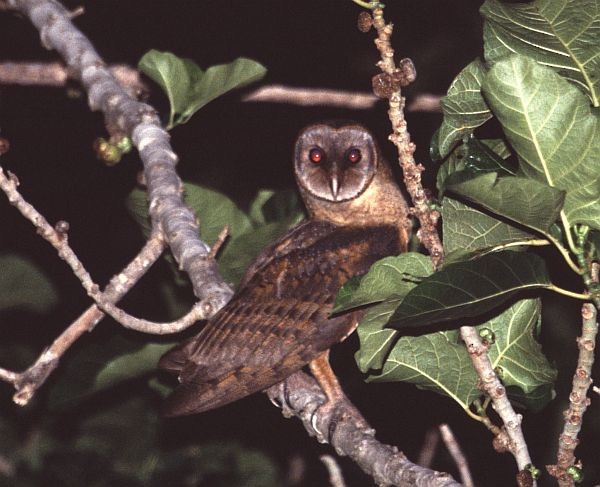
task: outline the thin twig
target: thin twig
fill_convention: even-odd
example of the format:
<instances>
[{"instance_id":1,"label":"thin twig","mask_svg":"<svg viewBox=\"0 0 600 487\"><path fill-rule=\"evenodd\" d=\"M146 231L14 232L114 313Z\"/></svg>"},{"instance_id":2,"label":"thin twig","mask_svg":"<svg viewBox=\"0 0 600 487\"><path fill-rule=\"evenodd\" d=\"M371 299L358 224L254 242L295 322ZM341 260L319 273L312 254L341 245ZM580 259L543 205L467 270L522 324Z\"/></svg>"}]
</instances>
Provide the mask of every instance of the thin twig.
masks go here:
<instances>
[{"instance_id":1,"label":"thin twig","mask_svg":"<svg viewBox=\"0 0 600 487\"><path fill-rule=\"evenodd\" d=\"M16 470L15 465L8 459L2 455L0 455L0 476L10 478L15 476Z\"/></svg>"},{"instance_id":2,"label":"thin twig","mask_svg":"<svg viewBox=\"0 0 600 487\"><path fill-rule=\"evenodd\" d=\"M17 391L13 398L14 402L22 406L27 404L33 396L35 392L45 381L51 373L58 365L60 359L69 348L81 335L92 330L105 315L95 304L90 307L72 323L62 333L38 358L29 368L20 373L0 369L0 379L12 384ZM152 235L138 254L121 272L112 278L102 294L104 300L116 303L133 287L158 258L162 253L165 247L164 239L160 233Z\"/></svg>"},{"instance_id":3,"label":"thin twig","mask_svg":"<svg viewBox=\"0 0 600 487\"><path fill-rule=\"evenodd\" d=\"M60 257L70 266L74 273L80 280L85 290L101 309L124 327L140 332L159 335L177 333L187 328L198 321L207 318L212 309L207 309L205 304L198 303L184 316L178 320L166 323L159 323L134 317L116 306L110 299L106 299L68 243L68 235L62 228L63 224L52 227L44 217L30 204L22 197L17 188L19 182L15 175L10 172L7 177L0 166L0 189L5 192L11 204L17 208L36 228L38 233L56 249Z\"/></svg>"},{"instance_id":4,"label":"thin twig","mask_svg":"<svg viewBox=\"0 0 600 487\"><path fill-rule=\"evenodd\" d=\"M439 429L440 433L445 445L452 457L460 473L462 482L465 487L474 487L474 485L468 462L449 425L445 424L440 424Z\"/></svg>"},{"instance_id":5,"label":"thin twig","mask_svg":"<svg viewBox=\"0 0 600 487\"><path fill-rule=\"evenodd\" d=\"M417 461L417 464L428 468L432 465L437 449L440 437L439 429L435 428L430 428L426 433L424 439Z\"/></svg>"},{"instance_id":6,"label":"thin twig","mask_svg":"<svg viewBox=\"0 0 600 487\"><path fill-rule=\"evenodd\" d=\"M329 474L329 479L331 487L346 487L346 485L340 468L335 458L330 455L321 455L320 459L327 469Z\"/></svg>"},{"instance_id":7,"label":"thin twig","mask_svg":"<svg viewBox=\"0 0 600 487\"><path fill-rule=\"evenodd\" d=\"M494 371L487 352L487 348L483 343L476 328L464 326L460 328L461 337L465 343L475 370L480 380L480 389L491 398L493 408L503 421L504 427L503 431L509 437L506 446L515 458L520 472L525 472L532 463L521 427L522 415L516 414L507 396L506 390ZM535 480L531 479L531 485L536 485Z\"/></svg>"},{"instance_id":8,"label":"thin twig","mask_svg":"<svg viewBox=\"0 0 600 487\"><path fill-rule=\"evenodd\" d=\"M219 234L210 251L208 255L209 258L215 259L219 251L223 245L226 239L228 238L230 230L229 225L225 225Z\"/></svg>"},{"instance_id":9,"label":"thin twig","mask_svg":"<svg viewBox=\"0 0 600 487\"><path fill-rule=\"evenodd\" d=\"M428 194L424 189L421 182L421 173L424 169L423 165L417 164L414 158L416 147L411 141L404 115L405 100L401 92L401 87L410 83L416 75L412 61L406 59L401 61L397 67L394 60L394 51L391 45L391 37L393 30L392 24L386 24L382 8L373 10L373 25L378 33L375 43L382 57L377 64L383 73L374 78L374 90L379 96L387 98L389 103L388 115L394 132L388 137L396 146L399 156L399 162L403 172L405 185L411 197L413 203L412 214L417 217L420 223L420 228L417 233L419 239L428 252L436 268L440 266L443 260L443 247L437 231L437 224L439 217L439 212L431 208Z\"/></svg>"},{"instance_id":10,"label":"thin twig","mask_svg":"<svg viewBox=\"0 0 600 487\"><path fill-rule=\"evenodd\" d=\"M557 464L545 466L549 473L558 479L560 487L573 487L575 482L572 476L568 474L567 469L572 466L582 467L576 460L574 452L579 442L578 436L582 426L583 416L591 402L587 395L589 389L592 383L591 374L594 361L594 351L598 330L597 311L594 305L590 303L585 303L582 308L582 329L581 336L577 340L579 352L577 367L573 377L572 388L569 398L569 407L564 413L565 424L562 433L559 438L557 457Z\"/></svg>"}]
</instances>

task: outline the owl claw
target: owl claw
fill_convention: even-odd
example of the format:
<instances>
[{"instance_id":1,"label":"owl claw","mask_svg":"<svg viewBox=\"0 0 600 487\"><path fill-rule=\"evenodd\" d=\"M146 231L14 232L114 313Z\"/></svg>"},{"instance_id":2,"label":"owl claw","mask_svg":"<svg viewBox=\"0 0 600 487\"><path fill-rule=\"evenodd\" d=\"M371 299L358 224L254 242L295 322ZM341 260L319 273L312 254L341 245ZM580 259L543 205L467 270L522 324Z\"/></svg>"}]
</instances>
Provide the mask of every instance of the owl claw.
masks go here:
<instances>
[{"instance_id":1,"label":"owl claw","mask_svg":"<svg viewBox=\"0 0 600 487\"><path fill-rule=\"evenodd\" d=\"M310 422L313 430L315 431L317 439L320 443L323 443L328 442L327 441L323 434L320 430L317 425L317 419L318 419L317 415L322 406L318 406L312 413L310 418Z\"/></svg>"}]
</instances>

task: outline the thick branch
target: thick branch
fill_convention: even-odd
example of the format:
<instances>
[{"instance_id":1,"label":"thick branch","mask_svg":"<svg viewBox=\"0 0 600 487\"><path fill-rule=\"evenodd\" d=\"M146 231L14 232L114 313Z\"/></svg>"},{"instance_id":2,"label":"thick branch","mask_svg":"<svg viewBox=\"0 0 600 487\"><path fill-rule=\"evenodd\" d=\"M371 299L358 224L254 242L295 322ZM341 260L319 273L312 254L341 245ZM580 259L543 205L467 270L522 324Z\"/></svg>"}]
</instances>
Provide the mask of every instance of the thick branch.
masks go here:
<instances>
[{"instance_id":1,"label":"thick branch","mask_svg":"<svg viewBox=\"0 0 600 487\"><path fill-rule=\"evenodd\" d=\"M162 228L175 259L190 278L194 291L207 315L221 308L231 297L232 291L219 275L215 260L208 257L209 247L198 237L199 231L195 215L184 203L182 197L183 185L175 170L178 158L170 146L168 133L164 130L154 108L131 97L120 85L108 69L88 39L72 24L69 12L56 0L9 0L9 4L27 16L39 31L44 45L57 51L63 58L69 71L75 78L80 80L87 93L90 107L94 110L101 110L104 114L107 126L112 134L119 133L130 136L139 151L143 163L149 198L149 210L154 226Z\"/></svg>"},{"instance_id":2,"label":"thick branch","mask_svg":"<svg viewBox=\"0 0 600 487\"><path fill-rule=\"evenodd\" d=\"M591 402L587 395L592 382L591 377L595 346L598 330L597 311L594 305L590 303L585 303L582 308L582 334L577 340L579 351L577 367L572 382L572 390L569 396L569 407L564 413L565 424L562 433L559 438L559 446L557 454L557 464L546 466L549 473L557 478L560 487L573 487L575 483L573 477L567 473L567 468L574 466L580 468L581 464L577 464L574 452L579 442L578 436L582 426L583 416Z\"/></svg>"},{"instance_id":3,"label":"thick branch","mask_svg":"<svg viewBox=\"0 0 600 487\"><path fill-rule=\"evenodd\" d=\"M285 381L270 388L267 392L271 400L282 408L285 417L295 416L301 419L307 431L321 442L329 442L335 449L338 454L348 456L366 473L372 477L379 486L395 485L401 487L415 486L440 487L460 486L449 474L437 472L411 463L396 447L383 444L375 439L375 432L357 410L348 400L335 409L319 408L325 401L325 396L315 380L303 372L298 372Z\"/></svg>"}]
</instances>

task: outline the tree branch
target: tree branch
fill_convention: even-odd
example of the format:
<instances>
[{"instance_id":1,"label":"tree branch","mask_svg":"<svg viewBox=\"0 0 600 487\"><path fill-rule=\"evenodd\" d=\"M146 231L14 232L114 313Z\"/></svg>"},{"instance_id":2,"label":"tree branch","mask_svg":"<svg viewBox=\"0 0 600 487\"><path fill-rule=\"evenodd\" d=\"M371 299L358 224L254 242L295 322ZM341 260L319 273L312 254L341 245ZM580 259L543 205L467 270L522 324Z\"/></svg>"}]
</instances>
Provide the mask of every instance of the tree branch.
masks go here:
<instances>
[{"instance_id":1,"label":"tree branch","mask_svg":"<svg viewBox=\"0 0 600 487\"><path fill-rule=\"evenodd\" d=\"M515 413L507 396L505 388L498 378L487 354L487 348L483 343L476 328L464 326L460 328L461 337L465 343L475 370L480 380L480 389L488 395L491 399L493 407L502 420L504 425L503 431L508 435L508 440L505 445L515 458L522 477L532 463L521 427L522 416ZM531 478L532 483L527 485L535 485L535 480Z\"/></svg>"},{"instance_id":2,"label":"tree branch","mask_svg":"<svg viewBox=\"0 0 600 487\"><path fill-rule=\"evenodd\" d=\"M0 379L12 384L17 391L13 398L14 402L22 406L26 405L34 395L35 391L39 388L58 365L60 359L69 348L83 333L91 331L95 326L105 315L95 304L90 307L67 328L38 358L27 370L17 373L0 368ZM157 233L151 236L137 256L118 274L112 278L102 294L104 300L114 303L118 302L139 280L164 251L165 243L161 234Z\"/></svg>"},{"instance_id":3,"label":"tree branch","mask_svg":"<svg viewBox=\"0 0 600 487\"><path fill-rule=\"evenodd\" d=\"M439 429L443 441L447 449L451 455L459 471L464 487L474 487L472 477L467 460L450 427L446 424L440 424Z\"/></svg>"},{"instance_id":4,"label":"tree branch","mask_svg":"<svg viewBox=\"0 0 600 487\"><path fill-rule=\"evenodd\" d=\"M387 486L410 487L455 487L460 486L449 474L438 472L416 465L408 460L396 447L383 444L375 439L375 432L347 398L339 408L318 408L326 402L325 396L315 379L302 372L297 372L284 381L268 389L267 393L272 402L282 408L283 415L287 417L296 416L303 422L305 429L321 443L328 442L333 446L338 454L348 456L366 473L372 477L378 485Z\"/></svg>"},{"instance_id":5,"label":"tree branch","mask_svg":"<svg viewBox=\"0 0 600 487\"><path fill-rule=\"evenodd\" d=\"M420 222L420 228L417 233L418 238L427 250L436 268L440 266L443 261L443 247L437 231L437 224L440 214L430 207L430 199L421 182L421 174L425 169L423 165L417 164L414 158L416 147L411 141L404 115L405 100L401 92L401 87L406 86L416 78L416 72L411 59L402 59L397 67L394 61L394 51L391 46L392 24L386 24L382 8L376 8L373 12L372 22L377 32L377 37L374 41L380 53L381 58L377 65L383 72L373 78L373 86L375 94L382 98L387 98L389 103L388 115L394 132L389 136L390 141L395 145L398 151L400 164L403 172L405 185L411 197L414 206L411 210Z\"/></svg>"},{"instance_id":6,"label":"tree branch","mask_svg":"<svg viewBox=\"0 0 600 487\"><path fill-rule=\"evenodd\" d=\"M572 388L569 398L569 407L564 413L565 424L562 433L559 438L559 443L557 455L557 464L545 466L549 473L558 479L560 487L573 487L575 483L573 476L566 471L571 467L581 468L581 464L577 464L574 452L579 443L578 436L582 426L583 416L590 404L590 399L586 396L592 383L591 374L594 361L594 351L598 330L597 311L594 305L586 302L582 307L582 334L577 340L579 352L577 367L573 377Z\"/></svg>"},{"instance_id":7,"label":"tree branch","mask_svg":"<svg viewBox=\"0 0 600 487\"><path fill-rule=\"evenodd\" d=\"M347 91L334 89L318 88L294 87L283 85L265 85L248 92L240 98L242 102L259 103L277 103L301 106L327 106L357 110L365 110L373 108L379 99L372 93ZM0 84L11 85L64 87L72 76L64 64L57 62L5 62L0 64ZM139 70L125 64L114 64L107 67L117 80L129 93L132 97L145 99L150 89L141 79ZM430 112L441 113L440 96L426 93L415 95L406 106L407 112Z\"/></svg>"},{"instance_id":8,"label":"tree branch","mask_svg":"<svg viewBox=\"0 0 600 487\"><path fill-rule=\"evenodd\" d=\"M88 102L92 110L99 110L103 112L110 135L121 134L129 136L139 151L143 164L149 199L149 211L154 228L162 228L172 253L182 269L187 273L205 315L211 315L223 306L231 297L232 291L219 275L216 262L208 256L210 249L198 236L199 230L195 215L182 201L183 186L175 168L178 159L169 142L169 135L163 128L154 108L133 98L125 91L107 68L89 40L72 24L69 12L56 0L8 0L9 4L29 18L39 31L43 45L56 50L63 58L69 71L81 82L88 95Z\"/></svg>"},{"instance_id":9,"label":"tree branch","mask_svg":"<svg viewBox=\"0 0 600 487\"><path fill-rule=\"evenodd\" d=\"M4 62L0 64L0 84L10 85L62 87L66 85L68 80L74 78L64 64L57 62L46 63L42 62ZM139 98L144 98L149 91L148 87L142 81L138 70L122 64L108 66L108 69L116 79L128 92L132 97Z\"/></svg>"},{"instance_id":10,"label":"tree branch","mask_svg":"<svg viewBox=\"0 0 600 487\"><path fill-rule=\"evenodd\" d=\"M19 182L16 176L10 172L8 178L0 166L0 189L5 192L11 204L17 208L36 228L38 233L56 249L60 257L70 266L74 273L80 280L87 293L103 311L123 326L133 330L151 334L170 334L179 332L187 328L197 321L208 318L205 307L199 303L195 304L187 314L178 320L166 323L158 323L134 317L116 306L112 300L105 297L68 243L68 224L63 221L58 222L54 228L48 222L32 205L25 201L17 189ZM219 237L214 247L217 251L227 234L226 229ZM213 249L208 254L214 258Z\"/></svg>"}]
</instances>

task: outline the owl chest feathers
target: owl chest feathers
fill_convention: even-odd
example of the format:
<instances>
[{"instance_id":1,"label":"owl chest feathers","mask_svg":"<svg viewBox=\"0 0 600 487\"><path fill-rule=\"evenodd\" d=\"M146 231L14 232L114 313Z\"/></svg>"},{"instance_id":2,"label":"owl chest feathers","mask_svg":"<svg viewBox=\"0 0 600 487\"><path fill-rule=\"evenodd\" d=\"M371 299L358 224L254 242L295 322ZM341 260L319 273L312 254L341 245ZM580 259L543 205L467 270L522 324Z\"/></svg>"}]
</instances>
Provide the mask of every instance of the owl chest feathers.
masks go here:
<instances>
[{"instance_id":1,"label":"owl chest feathers","mask_svg":"<svg viewBox=\"0 0 600 487\"><path fill-rule=\"evenodd\" d=\"M353 199L340 202L325 201L306 195L302 195L311 218L332 223L341 226L373 227L378 226L388 226L396 228L400 245L400 252L406 251L411 227L408 209L401 191L391 178L391 174L376 174L371 183L360 195ZM387 168L382 168L382 173L388 173Z\"/></svg>"}]
</instances>

